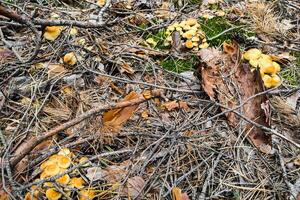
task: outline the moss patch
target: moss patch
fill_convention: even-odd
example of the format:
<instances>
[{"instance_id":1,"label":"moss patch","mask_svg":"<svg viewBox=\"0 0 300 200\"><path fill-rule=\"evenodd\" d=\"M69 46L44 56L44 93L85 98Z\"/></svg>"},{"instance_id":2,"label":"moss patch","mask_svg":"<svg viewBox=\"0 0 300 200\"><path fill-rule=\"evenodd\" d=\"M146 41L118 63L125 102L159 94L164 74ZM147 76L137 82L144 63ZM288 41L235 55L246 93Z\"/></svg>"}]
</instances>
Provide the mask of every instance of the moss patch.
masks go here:
<instances>
[{"instance_id":1,"label":"moss patch","mask_svg":"<svg viewBox=\"0 0 300 200\"><path fill-rule=\"evenodd\" d=\"M295 52L293 56L296 57L295 66L290 66L286 68L280 73L282 78L290 85L293 86L299 86L300 84L300 54L298 51L296 54Z\"/></svg>"},{"instance_id":2,"label":"moss patch","mask_svg":"<svg viewBox=\"0 0 300 200\"><path fill-rule=\"evenodd\" d=\"M178 73L180 73L186 71L193 70L194 68L199 62L198 58L196 56L192 56L190 59L186 59L170 58L164 60L160 63L161 65L164 69Z\"/></svg>"},{"instance_id":3,"label":"moss patch","mask_svg":"<svg viewBox=\"0 0 300 200\"><path fill-rule=\"evenodd\" d=\"M202 29L206 34L207 38L212 38L225 31L233 27L234 26L241 26L241 24L236 24L232 25L228 20L223 17L215 17L211 19L200 18L199 21L202 27ZM242 27L238 27L223 34L216 38L209 41L210 46L217 46L221 45L224 41L229 41L233 39L233 38L236 34L248 37L255 35L254 33L246 30Z\"/></svg>"}]
</instances>

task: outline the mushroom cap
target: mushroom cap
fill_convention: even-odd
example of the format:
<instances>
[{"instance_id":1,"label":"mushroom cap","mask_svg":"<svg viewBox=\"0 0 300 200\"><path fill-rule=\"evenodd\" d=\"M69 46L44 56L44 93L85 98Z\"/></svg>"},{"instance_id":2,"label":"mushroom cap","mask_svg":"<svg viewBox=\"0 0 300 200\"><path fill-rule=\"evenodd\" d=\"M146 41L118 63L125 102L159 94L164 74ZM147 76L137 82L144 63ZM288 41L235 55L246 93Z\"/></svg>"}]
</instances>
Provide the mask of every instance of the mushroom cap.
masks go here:
<instances>
[{"instance_id":1,"label":"mushroom cap","mask_svg":"<svg viewBox=\"0 0 300 200\"><path fill-rule=\"evenodd\" d=\"M53 187L53 183L51 182L46 182L42 185L45 187Z\"/></svg>"},{"instance_id":2,"label":"mushroom cap","mask_svg":"<svg viewBox=\"0 0 300 200\"><path fill-rule=\"evenodd\" d=\"M256 68L258 65L259 64L258 59L251 59L249 62L249 63L251 66Z\"/></svg>"},{"instance_id":3,"label":"mushroom cap","mask_svg":"<svg viewBox=\"0 0 300 200\"><path fill-rule=\"evenodd\" d=\"M95 191L91 189L87 189L89 190L81 190L79 193L79 200L92 200L95 196Z\"/></svg>"},{"instance_id":4,"label":"mushroom cap","mask_svg":"<svg viewBox=\"0 0 300 200\"><path fill-rule=\"evenodd\" d=\"M79 159L79 161L78 161L80 164L85 163L83 166L85 167L88 166L90 164L88 163L89 160L88 157L84 156ZM85 162L86 162L86 163Z\"/></svg>"},{"instance_id":5,"label":"mushroom cap","mask_svg":"<svg viewBox=\"0 0 300 200\"><path fill-rule=\"evenodd\" d=\"M197 24L197 22L198 24L197 19L191 18L187 20L186 23L188 25L192 26Z\"/></svg>"},{"instance_id":6,"label":"mushroom cap","mask_svg":"<svg viewBox=\"0 0 300 200\"><path fill-rule=\"evenodd\" d=\"M250 60L256 60L260 58L262 54L262 53L259 49L253 48L254 49L250 49L244 53L243 57L245 58L243 59Z\"/></svg>"},{"instance_id":7,"label":"mushroom cap","mask_svg":"<svg viewBox=\"0 0 300 200\"><path fill-rule=\"evenodd\" d=\"M61 198L62 194L58 192L53 188L50 188L46 190L46 197L50 200L59 200L57 199Z\"/></svg>"},{"instance_id":8,"label":"mushroom cap","mask_svg":"<svg viewBox=\"0 0 300 200\"><path fill-rule=\"evenodd\" d=\"M44 35L43 35L45 39L52 41L54 41L61 33L61 27L59 26L47 26L45 29Z\"/></svg>"},{"instance_id":9,"label":"mushroom cap","mask_svg":"<svg viewBox=\"0 0 300 200\"><path fill-rule=\"evenodd\" d=\"M73 187L74 189L74 187L78 189L82 189L84 186L85 181L80 177L74 177L73 179L72 177L69 183L70 187Z\"/></svg>"},{"instance_id":10,"label":"mushroom cap","mask_svg":"<svg viewBox=\"0 0 300 200\"><path fill-rule=\"evenodd\" d=\"M54 176L60 173L60 169L58 165L56 164L51 164L49 165L45 168L43 173L41 174L45 173L46 176Z\"/></svg>"},{"instance_id":11,"label":"mushroom cap","mask_svg":"<svg viewBox=\"0 0 300 200\"><path fill-rule=\"evenodd\" d=\"M63 61L68 64L71 65L75 65L77 61L76 57L74 52L72 52L65 54L65 56L63 57Z\"/></svg>"},{"instance_id":12,"label":"mushroom cap","mask_svg":"<svg viewBox=\"0 0 300 200\"><path fill-rule=\"evenodd\" d=\"M69 183L70 179L69 175L67 174L62 176L57 179L56 180L57 183L65 185Z\"/></svg>"},{"instance_id":13,"label":"mushroom cap","mask_svg":"<svg viewBox=\"0 0 300 200\"><path fill-rule=\"evenodd\" d=\"M45 171L40 174L40 179L42 180L50 176L48 175Z\"/></svg>"},{"instance_id":14,"label":"mushroom cap","mask_svg":"<svg viewBox=\"0 0 300 200\"><path fill-rule=\"evenodd\" d=\"M68 156L72 153L71 152L68 148L64 148L60 150L57 154L58 155Z\"/></svg>"},{"instance_id":15,"label":"mushroom cap","mask_svg":"<svg viewBox=\"0 0 300 200\"><path fill-rule=\"evenodd\" d=\"M193 42L199 42L200 40L199 36L194 36L192 39Z\"/></svg>"},{"instance_id":16,"label":"mushroom cap","mask_svg":"<svg viewBox=\"0 0 300 200\"><path fill-rule=\"evenodd\" d=\"M260 72L263 74L272 74L276 73L276 71L275 66L274 66L272 61L268 59L265 59L261 58L258 60L258 64L260 68Z\"/></svg>"},{"instance_id":17,"label":"mushroom cap","mask_svg":"<svg viewBox=\"0 0 300 200\"><path fill-rule=\"evenodd\" d=\"M48 160L44 162L40 165L40 169L43 170L48 166L52 164L55 164L55 161L51 160Z\"/></svg>"},{"instance_id":18,"label":"mushroom cap","mask_svg":"<svg viewBox=\"0 0 300 200\"><path fill-rule=\"evenodd\" d=\"M186 47L189 48L193 48L193 42L189 40L187 40L185 44Z\"/></svg>"},{"instance_id":19,"label":"mushroom cap","mask_svg":"<svg viewBox=\"0 0 300 200\"><path fill-rule=\"evenodd\" d=\"M64 169L68 168L71 164L71 160L70 158L66 156L60 155L60 156L57 161L57 163L60 168L64 168Z\"/></svg>"},{"instance_id":20,"label":"mushroom cap","mask_svg":"<svg viewBox=\"0 0 300 200\"><path fill-rule=\"evenodd\" d=\"M275 67L275 71L276 73L280 72L281 68L279 64L277 62L273 62L273 66Z\"/></svg>"},{"instance_id":21,"label":"mushroom cap","mask_svg":"<svg viewBox=\"0 0 300 200\"><path fill-rule=\"evenodd\" d=\"M275 74L271 76L267 74L265 75L264 75L262 79L264 83L264 85L268 88L279 86L281 82L280 77Z\"/></svg>"},{"instance_id":22,"label":"mushroom cap","mask_svg":"<svg viewBox=\"0 0 300 200\"><path fill-rule=\"evenodd\" d=\"M199 44L199 48L204 49L209 47L209 44L206 42L202 43L200 46Z\"/></svg>"}]
</instances>

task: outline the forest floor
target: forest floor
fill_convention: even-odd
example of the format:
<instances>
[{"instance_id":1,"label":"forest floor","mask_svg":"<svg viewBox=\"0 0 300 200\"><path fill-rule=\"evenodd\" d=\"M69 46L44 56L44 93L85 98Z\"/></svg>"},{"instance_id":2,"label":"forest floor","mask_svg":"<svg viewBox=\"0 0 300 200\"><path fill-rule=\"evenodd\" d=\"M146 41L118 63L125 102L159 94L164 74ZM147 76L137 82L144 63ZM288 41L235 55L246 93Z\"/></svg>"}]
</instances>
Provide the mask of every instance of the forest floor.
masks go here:
<instances>
[{"instance_id":1,"label":"forest floor","mask_svg":"<svg viewBox=\"0 0 300 200\"><path fill-rule=\"evenodd\" d=\"M0 199L170 199L174 200L203 199L279 199L300 200L300 20L300 4L298 0L255 1L221 0L182 0L166 1L126 0L122 1L112 0L5 0L0 2L0 159L1 168ZM246 52L254 49L280 66L276 72L262 74L262 63L253 68L255 60L248 59ZM247 66L244 72L236 76L235 66ZM222 88L228 80L236 86ZM256 118L265 119L261 124ZM261 131L264 139L256 134ZM254 78L252 82L243 76ZM256 105L250 99L256 99Z\"/></svg>"}]
</instances>

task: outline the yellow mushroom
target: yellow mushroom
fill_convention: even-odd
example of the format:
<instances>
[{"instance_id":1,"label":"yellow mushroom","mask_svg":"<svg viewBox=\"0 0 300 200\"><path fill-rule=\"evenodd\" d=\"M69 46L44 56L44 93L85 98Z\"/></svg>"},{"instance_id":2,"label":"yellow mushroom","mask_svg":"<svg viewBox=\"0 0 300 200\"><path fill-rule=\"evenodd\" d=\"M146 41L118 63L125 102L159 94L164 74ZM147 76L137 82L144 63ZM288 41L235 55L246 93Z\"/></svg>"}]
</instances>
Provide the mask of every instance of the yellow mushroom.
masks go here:
<instances>
[{"instance_id":1,"label":"yellow mushroom","mask_svg":"<svg viewBox=\"0 0 300 200\"><path fill-rule=\"evenodd\" d=\"M175 30L175 29L174 25L171 25L166 29L171 32Z\"/></svg>"},{"instance_id":2,"label":"yellow mushroom","mask_svg":"<svg viewBox=\"0 0 300 200\"><path fill-rule=\"evenodd\" d=\"M191 42L193 43L193 47L198 47L198 42Z\"/></svg>"},{"instance_id":3,"label":"yellow mushroom","mask_svg":"<svg viewBox=\"0 0 300 200\"><path fill-rule=\"evenodd\" d=\"M45 172L42 172L40 175L40 179L42 180L50 176Z\"/></svg>"},{"instance_id":4,"label":"yellow mushroom","mask_svg":"<svg viewBox=\"0 0 300 200\"><path fill-rule=\"evenodd\" d=\"M78 32L79 31L75 28L71 28L69 33L70 35L75 36Z\"/></svg>"},{"instance_id":5,"label":"yellow mushroom","mask_svg":"<svg viewBox=\"0 0 300 200\"><path fill-rule=\"evenodd\" d=\"M95 196L95 191L90 189L86 190L81 190L79 193L79 200L92 200Z\"/></svg>"},{"instance_id":6,"label":"yellow mushroom","mask_svg":"<svg viewBox=\"0 0 300 200\"><path fill-rule=\"evenodd\" d=\"M56 164L55 163L53 160L48 160L44 162L40 165L40 169L43 170L48 166L52 164Z\"/></svg>"},{"instance_id":7,"label":"yellow mushroom","mask_svg":"<svg viewBox=\"0 0 300 200\"><path fill-rule=\"evenodd\" d=\"M53 183L51 182L46 182L42 185L45 187L53 187Z\"/></svg>"},{"instance_id":8,"label":"yellow mushroom","mask_svg":"<svg viewBox=\"0 0 300 200\"><path fill-rule=\"evenodd\" d=\"M255 68L257 67L259 62L258 63L258 59L251 59L249 62L250 65Z\"/></svg>"},{"instance_id":9,"label":"yellow mushroom","mask_svg":"<svg viewBox=\"0 0 300 200\"><path fill-rule=\"evenodd\" d=\"M183 30L187 31L191 29L192 28L188 25L184 25L186 26L183 26Z\"/></svg>"},{"instance_id":10,"label":"yellow mushroom","mask_svg":"<svg viewBox=\"0 0 300 200\"><path fill-rule=\"evenodd\" d=\"M59 167L64 169L68 168L71 164L71 159L69 157L60 155L60 156L57 161L57 163Z\"/></svg>"},{"instance_id":11,"label":"yellow mushroom","mask_svg":"<svg viewBox=\"0 0 300 200\"><path fill-rule=\"evenodd\" d=\"M206 42L202 43L200 46L199 44L199 48L204 49L209 47L209 44Z\"/></svg>"},{"instance_id":12,"label":"yellow mushroom","mask_svg":"<svg viewBox=\"0 0 300 200\"><path fill-rule=\"evenodd\" d=\"M56 164L53 164L49 165L45 168L43 174L44 172L47 177L49 176L51 177L56 175L60 173L60 169L58 165Z\"/></svg>"},{"instance_id":13,"label":"yellow mushroom","mask_svg":"<svg viewBox=\"0 0 300 200\"><path fill-rule=\"evenodd\" d=\"M60 150L57 154L58 155L68 156L72 153L71 152L68 148L64 148Z\"/></svg>"},{"instance_id":14,"label":"yellow mushroom","mask_svg":"<svg viewBox=\"0 0 300 200\"><path fill-rule=\"evenodd\" d=\"M51 189L47 189L46 192L46 196L48 200L57 200L62 197L62 194L56 191L54 188L49 188Z\"/></svg>"},{"instance_id":15,"label":"yellow mushroom","mask_svg":"<svg viewBox=\"0 0 300 200\"><path fill-rule=\"evenodd\" d=\"M193 42L189 40L187 40L185 44L186 47L189 48L193 48Z\"/></svg>"},{"instance_id":16,"label":"yellow mushroom","mask_svg":"<svg viewBox=\"0 0 300 200\"><path fill-rule=\"evenodd\" d=\"M267 75L264 75L262 79L264 83L264 84L267 88L276 87L280 85L281 83L281 81L278 75L275 74L271 75L272 76L265 74Z\"/></svg>"},{"instance_id":17,"label":"yellow mushroom","mask_svg":"<svg viewBox=\"0 0 300 200\"><path fill-rule=\"evenodd\" d=\"M147 43L154 47L158 44L157 43L153 38L148 38L146 41Z\"/></svg>"},{"instance_id":18,"label":"yellow mushroom","mask_svg":"<svg viewBox=\"0 0 300 200\"><path fill-rule=\"evenodd\" d=\"M51 161L57 162L59 156L60 158L60 155L55 154L51 156L50 156L48 160Z\"/></svg>"},{"instance_id":19,"label":"yellow mushroom","mask_svg":"<svg viewBox=\"0 0 300 200\"><path fill-rule=\"evenodd\" d=\"M47 26L45 29L44 35L43 35L45 39L52 41L54 41L61 33L62 27L58 26Z\"/></svg>"},{"instance_id":20,"label":"yellow mushroom","mask_svg":"<svg viewBox=\"0 0 300 200\"><path fill-rule=\"evenodd\" d=\"M79 177L74 177L73 179L72 177L69 183L69 186L73 188L82 189L84 187L84 183L85 183L83 179L81 177L77 178Z\"/></svg>"},{"instance_id":21,"label":"yellow mushroom","mask_svg":"<svg viewBox=\"0 0 300 200\"><path fill-rule=\"evenodd\" d=\"M60 177L57 179L56 180L57 183L65 185L69 183L70 182L70 178L68 174L67 174L65 175L64 175Z\"/></svg>"},{"instance_id":22,"label":"yellow mushroom","mask_svg":"<svg viewBox=\"0 0 300 200\"><path fill-rule=\"evenodd\" d=\"M262 54L262 52L258 49L252 48L254 49L250 49L244 53L243 58L247 60L256 60L260 58Z\"/></svg>"},{"instance_id":23,"label":"yellow mushroom","mask_svg":"<svg viewBox=\"0 0 300 200\"><path fill-rule=\"evenodd\" d=\"M187 20L186 23L188 25L192 26L197 24L197 22L198 24L197 19L191 18Z\"/></svg>"},{"instance_id":24,"label":"yellow mushroom","mask_svg":"<svg viewBox=\"0 0 300 200\"><path fill-rule=\"evenodd\" d=\"M277 62L273 62L273 66L275 67L276 74L278 71L279 73L281 69L279 64Z\"/></svg>"},{"instance_id":25,"label":"yellow mushroom","mask_svg":"<svg viewBox=\"0 0 300 200\"><path fill-rule=\"evenodd\" d=\"M193 42L199 42L200 40L201 39L197 36L194 36L192 39Z\"/></svg>"},{"instance_id":26,"label":"yellow mushroom","mask_svg":"<svg viewBox=\"0 0 300 200\"><path fill-rule=\"evenodd\" d=\"M101 6L101 7L105 5L106 1L107 0L98 0L97 3L97 5Z\"/></svg>"},{"instance_id":27,"label":"yellow mushroom","mask_svg":"<svg viewBox=\"0 0 300 200\"><path fill-rule=\"evenodd\" d=\"M260 58L258 61L258 66L259 64L261 74L272 74L276 73L276 71L275 66L274 66L272 61L268 59L266 59Z\"/></svg>"},{"instance_id":28,"label":"yellow mushroom","mask_svg":"<svg viewBox=\"0 0 300 200\"><path fill-rule=\"evenodd\" d=\"M77 59L74 52L70 52L70 53L65 54L63 58L64 63L66 63L70 65L75 65L77 63Z\"/></svg>"}]
</instances>

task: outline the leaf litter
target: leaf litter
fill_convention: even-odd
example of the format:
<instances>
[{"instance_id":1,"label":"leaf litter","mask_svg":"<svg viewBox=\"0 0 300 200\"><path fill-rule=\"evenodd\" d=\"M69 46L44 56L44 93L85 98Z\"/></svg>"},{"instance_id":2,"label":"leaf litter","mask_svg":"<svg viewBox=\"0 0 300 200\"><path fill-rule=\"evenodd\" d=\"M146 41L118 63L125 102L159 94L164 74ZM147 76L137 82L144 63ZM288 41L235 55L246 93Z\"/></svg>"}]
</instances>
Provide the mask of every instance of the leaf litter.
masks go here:
<instances>
[{"instance_id":1,"label":"leaf litter","mask_svg":"<svg viewBox=\"0 0 300 200\"><path fill-rule=\"evenodd\" d=\"M299 75L299 57L299 26L294 20L300 17L295 8L297 1L252 1L226 2L222 0L206 1L115 1L64 1L0 3L1 26L0 73L1 92L0 113L1 164L3 181L0 188L1 198L7 199L9 195L17 199L164 199L181 200L205 198L210 199L292 199L299 195L299 123L299 86L297 80L290 80ZM14 159L31 138L40 138L51 130L61 130L34 145L16 166L4 164ZM107 106L106 109L81 119L70 127L54 129L65 125L97 108ZM14 17L19 15L30 16L28 23ZM129 102L138 102L126 107L115 107Z\"/></svg>"}]
</instances>

